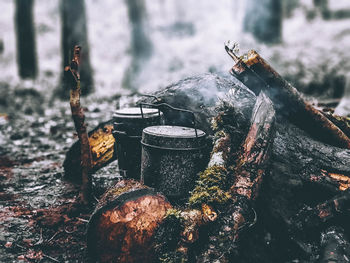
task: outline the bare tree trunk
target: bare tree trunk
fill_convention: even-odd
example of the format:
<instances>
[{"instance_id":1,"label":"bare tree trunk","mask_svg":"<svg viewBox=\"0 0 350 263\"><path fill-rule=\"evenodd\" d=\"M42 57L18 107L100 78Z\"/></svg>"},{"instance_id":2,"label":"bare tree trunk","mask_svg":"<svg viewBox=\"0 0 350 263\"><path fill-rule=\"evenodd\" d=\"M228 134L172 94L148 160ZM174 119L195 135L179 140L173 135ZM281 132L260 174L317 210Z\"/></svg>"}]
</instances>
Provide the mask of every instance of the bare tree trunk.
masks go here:
<instances>
[{"instance_id":1,"label":"bare tree trunk","mask_svg":"<svg viewBox=\"0 0 350 263\"><path fill-rule=\"evenodd\" d=\"M139 73L144 62L146 60L150 57L152 51L152 47L151 42L145 31L145 19L146 11L145 4L144 0L126 0L127 7L128 11L129 20L131 25L131 53L132 57L131 62L129 67L126 71L123 80L123 87L131 90L136 91L138 87L135 78Z\"/></svg>"},{"instance_id":2,"label":"bare tree trunk","mask_svg":"<svg viewBox=\"0 0 350 263\"><path fill-rule=\"evenodd\" d=\"M81 59L82 63L80 70L82 93L82 95L86 95L93 91L93 81L91 63L90 65L87 25L84 0L61 0L61 4L60 8L62 28L61 32L62 38L61 37L62 45L62 52L63 60L62 58L63 67L69 64L73 54L73 47L76 45L80 45L82 47L83 51ZM58 91L60 98L67 98L67 94L66 90L70 87L66 87L63 81L63 89Z\"/></svg>"},{"instance_id":3,"label":"bare tree trunk","mask_svg":"<svg viewBox=\"0 0 350 263\"><path fill-rule=\"evenodd\" d=\"M36 45L35 42L35 30L33 20L33 0L16 0L16 7L15 20L16 28L17 50L17 58L20 78L30 78L35 79L37 75Z\"/></svg>"},{"instance_id":4,"label":"bare tree trunk","mask_svg":"<svg viewBox=\"0 0 350 263\"><path fill-rule=\"evenodd\" d=\"M244 31L252 33L256 40L261 41L267 43L275 43L281 41L282 21L282 5L280 0L247 0L246 12L244 20Z\"/></svg>"},{"instance_id":5,"label":"bare tree trunk","mask_svg":"<svg viewBox=\"0 0 350 263\"><path fill-rule=\"evenodd\" d=\"M325 19L329 19L331 15L328 5L328 0L313 0L314 6L320 11L323 18Z\"/></svg>"}]
</instances>

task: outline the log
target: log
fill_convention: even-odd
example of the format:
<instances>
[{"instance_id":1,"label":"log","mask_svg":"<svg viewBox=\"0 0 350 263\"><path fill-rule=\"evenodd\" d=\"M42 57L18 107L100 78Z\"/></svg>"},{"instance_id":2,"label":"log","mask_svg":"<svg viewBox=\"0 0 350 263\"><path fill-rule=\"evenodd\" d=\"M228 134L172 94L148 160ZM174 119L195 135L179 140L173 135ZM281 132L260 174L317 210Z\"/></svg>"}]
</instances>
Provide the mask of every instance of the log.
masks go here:
<instances>
[{"instance_id":1,"label":"log","mask_svg":"<svg viewBox=\"0 0 350 263\"><path fill-rule=\"evenodd\" d=\"M117 159L117 156L114 148L115 144L115 139L113 135L113 127L112 120L105 122L100 124L92 130L88 132L89 141L91 148L92 158L91 171L92 173L105 166ZM81 183L81 172L80 141L78 140L73 144L67 152L63 165L65 173L65 178L72 181L77 183Z\"/></svg>"},{"instance_id":2,"label":"log","mask_svg":"<svg viewBox=\"0 0 350 263\"><path fill-rule=\"evenodd\" d=\"M346 232L341 227L330 227L323 232L321 236L321 244L322 250L321 255L319 262L322 263L343 262L345 263L350 261L350 245L349 241L344 232Z\"/></svg>"},{"instance_id":3,"label":"log","mask_svg":"<svg viewBox=\"0 0 350 263\"><path fill-rule=\"evenodd\" d=\"M253 203L257 198L263 179L267 173L274 137L275 111L272 103L262 91L256 101L252 115L251 126L245 140L242 145L242 149L238 157L234 170L234 174L232 179L233 183L230 189L230 193L232 197L232 201L224 211L222 211L221 221L215 229L211 233L207 247L197 259L197 262L212 262L216 260L220 262L227 262L237 254L237 243L243 230L250 227L255 224L256 218L255 210L253 208Z\"/></svg>"},{"instance_id":4,"label":"log","mask_svg":"<svg viewBox=\"0 0 350 263\"><path fill-rule=\"evenodd\" d=\"M294 232L297 231L305 231L311 229L320 228L321 225L336 217L337 215L346 213L350 206L350 190L347 190L331 199L319 204L314 207L306 206L301 209L295 216L291 218L290 223Z\"/></svg>"},{"instance_id":5,"label":"log","mask_svg":"<svg viewBox=\"0 0 350 263\"><path fill-rule=\"evenodd\" d=\"M131 180L122 180L104 194L101 198L89 221L87 232L87 243L89 256L95 262L125 262L129 263L138 262L154 262L154 254L152 244L152 239L156 228L171 207L171 205L164 196L156 192L151 188L145 186L138 182Z\"/></svg>"},{"instance_id":6,"label":"log","mask_svg":"<svg viewBox=\"0 0 350 263\"><path fill-rule=\"evenodd\" d=\"M259 203L265 208L256 207L259 217L258 223L263 221L263 228L260 232L268 231L275 239L281 252L276 254L272 257L278 261L294 258L283 250L286 246L291 246L288 230L290 226L290 218L297 213L306 204L313 207L332 198L350 187L350 151L329 145L315 139L287 119L279 116L276 120L276 135L271 152L271 160L270 175L265 183L264 191L260 192ZM159 99L176 107L188 109L197 108L198 127L202 130L210 130L210 119L218 114L218 109L213 106L219 102L232 106L232 110L222 118L226 121L231 120L231 124L226 126L230 133L237 135L233 139L242 142L242 135L246 135L249 128L251 114L257 97L243 85L239 84L233 76L206 74L186 79L170 86L165 89L154 94ZM222 96L215 98L209 91L205 97L202 88L206 82L208 90L214 90L220 95L220 91L226 90L232 99L226 101ZM196 242L207 242L206 233ZM249 248L244 256L248 258L252 257ZM234 153L239 150L236 143L232 148ZM220 218L215 220L215 225L220 225ZM240 253L244 253L245 249L240 248ZM230 211L230 207L226 206L225 210ZM254 247L254 243L243 241L250 244ZM316 231L322 231L319 227ZM191 253L185 252L192 257Z\"/></svg>"},{"instance_id":7,"label":"log","mask_svg":"<svg viewBox=\"0 0 350 263\"><path fill-rule=\"evenodd\" d=\"M231 48L226 45L226 50L236 63L231 69L231 73L244 83L250 89L257 95L263 89L274 103L278 113L287 118L299 127L305 130L315 137L327 143L340 147L350 149L350 139L345 135L343 131L310 104L305 101L297 90L289 83L285 80L254 50L249 51L244 59L238 57Z\"/></svg>"}]
</instances>

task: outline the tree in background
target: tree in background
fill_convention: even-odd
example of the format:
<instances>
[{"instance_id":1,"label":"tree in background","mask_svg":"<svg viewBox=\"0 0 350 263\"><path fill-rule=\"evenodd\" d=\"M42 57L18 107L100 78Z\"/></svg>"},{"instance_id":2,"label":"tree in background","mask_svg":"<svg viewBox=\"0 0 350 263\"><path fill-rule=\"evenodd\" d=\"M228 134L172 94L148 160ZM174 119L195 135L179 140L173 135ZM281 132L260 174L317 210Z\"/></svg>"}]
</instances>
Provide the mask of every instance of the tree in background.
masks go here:
<instances>
[{"instance_id":1,"label":"tree in background","mask_svg":"<svg viewBox=\"0 0 350 263\"><path fill-rule=\"evenodd\" d=\"M324 19L329 19L331 14L330 15L330 11L328 5L328 0L313 0L314 6L319 10L321 14Z\"/></svg>"},{"instance_id":2,"label":"tree in background","mask_svg":"<svg viewBox=\"0 0 350 263\"><path fill-rule=\"evenodd\" d=\"M146 31L145 26L146 10L144 0L125 0L127 7L128 11L128 15L131 26L131 63L129 67L126 71L123 80L122 84L124 88L129 89L133 91L137 91L137 83L135 80L141 69L142 64L151 56L152 51L152 47L151 42L145 31Z\"/></svg>"},{"instance_id":3,"label":"tree in background","mask_svg":"<svg viewBox=\"0 0 350 263\"><path fill-rule=\"evenodd\" d=\"M246 0L246 9L244 21L244 31L252 33L256 40L261 41L267 43L275 43L281 41L282 25L282 16L283 18L282 5L281 0Z\"/></svg>"},{"instance_id":4,"label":"tree in background","mask_svg":"<svg viewBox=\"0 0 350 263\"><path fill-rule=\"evenodd\" d=\"M283 12L283 16L289 18L293 15L293 11L300 5L300 0L283 0L282 2Z\"/></svg>"},{"instance_id":5,"label":"tree in background","mask_svg":"<svg viewBox=\"0 0 350 263\"><path fill-rule=\"evenodd\" d=\"M61 34L63 62L63 68L69 64L73 56L73 49L75 45L80 45L83 51L81 55L80 78L80 80L82 91L82 95L86 95L93 91L93 78L89 55L89 48L86 17L84 0L61 0L60 12L62 27ZM67 90L62 79L62 82L63 90L58 91L58 95L62 98L68 98L67 94Z\"/></svg>"},{"instance_id":6,"label":"tree in background","mask_svg":"<svg viewBox=\"0 0 350 263\"><path fill-rule=\"evenodd\" d=\"M16 0L15 3L16 8L15 15L16 36L17 44L17 58L18 64L19 74L22 79L29 78L35 79L37 75L36 45L35 42L35 30L33 20L33 0Z\"/></svg>"}]
</instances>

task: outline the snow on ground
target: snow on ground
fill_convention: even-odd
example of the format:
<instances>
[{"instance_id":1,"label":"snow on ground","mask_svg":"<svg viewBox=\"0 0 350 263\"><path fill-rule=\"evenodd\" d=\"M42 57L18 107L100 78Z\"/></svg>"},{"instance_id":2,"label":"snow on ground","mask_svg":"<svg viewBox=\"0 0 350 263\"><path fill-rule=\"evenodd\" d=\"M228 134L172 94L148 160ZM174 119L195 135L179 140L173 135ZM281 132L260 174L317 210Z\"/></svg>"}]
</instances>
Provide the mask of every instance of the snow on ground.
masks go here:
<instances>
[{"instance_id":1,"label":"snow on ground","mask_svg":"<svg viewBox=\"0 0 350 263\"><path fill-rule=\"evenodd\" d=\"M258 44L249 36L240 32L244 8L244 0L225 0L219 1L203 0L172 1L155 0L146 2L148 31L153 45L153 53L150 59L143 62L143 69L138 77L140 91L148 92L190 75L211 71L226 71L232 66L232 62L223 49L223 43L229 39L240 42L242 51L252 48L256 49L280 71L282 75L297 76L296 85L305 85L315 80L321 82L325 75L343 66L337 74L346 75L350 67L347 57L350 40L349 19L325 21L319 16L308 22L305 15L312 6L310 0L302 0L303 6L294 11L294 17L284 20L283 41L282 45L269 46ZM131 60L129 49L130 37L130 30L125 0L86 0L91 58L94 74L97 96L105 96L118 93L125 93L121 87L123 76ZM58 85L59 74L62 68L60 56L60 31L59 0L36 0L34 10L37 39L37 50L40 74L34 85L40 90L51 93L52 86ZM0 5L2 12L0 19L0 38L4 43L4 52L0 55L1 81L30 86L33 83L20 81L17 76L14 28L14 0L1 0ZM330 0L330 6L335 9L350 8L350 4L347 0L336 1Z\"/></svg>"}]
</instances>

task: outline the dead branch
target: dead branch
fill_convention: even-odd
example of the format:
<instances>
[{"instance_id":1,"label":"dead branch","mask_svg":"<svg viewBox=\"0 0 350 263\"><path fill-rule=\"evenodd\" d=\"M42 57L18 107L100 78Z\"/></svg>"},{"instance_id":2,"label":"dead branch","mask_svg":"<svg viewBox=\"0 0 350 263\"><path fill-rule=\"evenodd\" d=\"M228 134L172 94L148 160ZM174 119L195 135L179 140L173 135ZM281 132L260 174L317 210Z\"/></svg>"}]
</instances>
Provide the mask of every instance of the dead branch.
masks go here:
<instances>
[{"instance_id":1,"label":"dead branch","mask_svg":"<svg viewBox=\"0 0 350 263\"><path fill-rule=\"evenodd\" d=\"M80 104L80 96L81 92L80 85L80 77L79 73L80 57L81 47L75 45L74 50L74 55L70 65L65 68L65 80L67 84L70 88L70 104L71 108L72 116L81 146L81 156L82 178L81 195L80 193L81 201L85 204L89 204L91 200L91 190L92 186L91 179L91 165L92 161L91 150L88 136L86 127L85 120L84 112Z\"/></svg>"}]
</instances>

